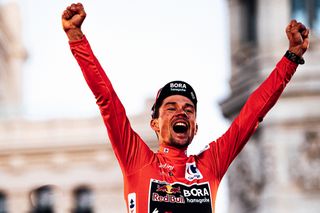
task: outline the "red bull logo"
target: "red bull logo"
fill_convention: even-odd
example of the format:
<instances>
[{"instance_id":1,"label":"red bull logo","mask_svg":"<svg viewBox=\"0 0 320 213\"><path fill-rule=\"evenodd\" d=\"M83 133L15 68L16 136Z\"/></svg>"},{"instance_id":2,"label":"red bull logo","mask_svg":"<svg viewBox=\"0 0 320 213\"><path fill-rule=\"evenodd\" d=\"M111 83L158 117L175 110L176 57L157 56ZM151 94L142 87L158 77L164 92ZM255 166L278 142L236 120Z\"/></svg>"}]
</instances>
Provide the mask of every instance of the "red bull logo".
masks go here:
<instances>
[{"instance_id":1,"label":"red bull logo","mask_svg":"<svg viewBox=\"0 0 320 213\"><path fill-rule=\"evenodd\" d=\"M167 195L163 196L162 196L157 193L153 193L152 196L152 201L158 202L171 203L178 203L183 204L185 203L185 199L182 195L178 196L165 194Z\"/></svg>"},{"instance_id":2,"label":"red bull logo","mask_svg":"<svg viewBox=\"0 0 320 213\"><path fill-rule=\"evenodd\" d=\"M181 193L180 187L174 187L170 185L165 185L159 186L158 184L157 189L156 191L159 192L164 192L168 194L174 194Z\"/></svg>"}]
</instances>

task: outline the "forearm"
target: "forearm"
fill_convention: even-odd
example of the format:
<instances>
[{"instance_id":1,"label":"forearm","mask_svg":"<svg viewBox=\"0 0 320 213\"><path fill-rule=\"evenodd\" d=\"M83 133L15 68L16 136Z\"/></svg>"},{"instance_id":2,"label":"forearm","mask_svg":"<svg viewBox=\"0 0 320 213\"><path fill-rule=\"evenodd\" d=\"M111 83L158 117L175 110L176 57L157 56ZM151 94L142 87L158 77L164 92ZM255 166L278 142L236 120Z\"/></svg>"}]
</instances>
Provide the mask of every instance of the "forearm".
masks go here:
<instances>
[{"instance_id":1,"label":"forearm","mask_svg":"<svg viewBox=\"0 0 320 213\"><path fill-rule=\"evenodd\" d=\"M80 40L75 40L69 41L70 46L71 50L79 65L82 71L84 77L89 87L93 93L97 101L97 103L103 115L106 110L111 107L113 102L117 102L121 107L118 107L117 110L124 110L114 90L110 81L104 71L99 62L92 51L90 45L87 40L84 35Z\"/></svg>"},{"instance_id":2,"label":"forearm","mask_svg":"<svg viewBox=\"0 0 320 213\"><path fill-rule=\"evenodd\" d=\"M75 29L71 29L67 31L66 30L66 34L69 39L69 41L72 41L81 40L84 35L81 29L79 28L73 28Z\"/></svg>"},{"instance_id":3,"label":"forearm","mask_svg":"<svg viewBox=\"0 0 320 213\"><path fill-rule=\"evenodd\" d=\"M258 119L258 121L262 121L262 120L267 113L275 104L279 98L287 84L291 79L297 68L297 64L289 60L284 56L277 64L275 68L268 77L251 95L248 100L243 109L248 108L248 110L242 114L250 113L250 114Z\"/></svg>"},{"instance_id":4,"label":"forearm","mask_svg":"<svg viewBox=\"0 0 320 213\"><path fill-rule=\"evenodd\" d=\"M216 151L214 154L219 161L219 171L222 171L221 178L233 160L238 154L255 131L258 126L259 122L261 122L267 113L274 105L277 101L282 93L285 87L293 75L298 65L288 60L287 58L283 57L276 66L275 68L268 77L249 97L239 114L232 123L230 127L222 137L217 140Z\"/></svg>"},{"instance_id":5,"label":"forearm","mask_svg":"<svg viewBox=\"0 0 320 213\"><path fill-rule=\"evenodd\" d=\"M149 155L153 153L150 150L138 135L132 130L131 125L126 115L126 112L111 83L96 57L95 57L85 36L80 40L74 41L70 41L71 50L81 68L82 72L87 83L96 98L96 102L99 107L103 120L108 131L108 135L114 151L120 163L122 169L129 171L137 166L144 164L147 154L142 155L141 158L138 158L139 154L136 153L142 150ZM140 162L134 165L128 164L128 162ZM134 159L132 158L139 159L134 161L128 159Z\"/></svg>"}]
</instances>

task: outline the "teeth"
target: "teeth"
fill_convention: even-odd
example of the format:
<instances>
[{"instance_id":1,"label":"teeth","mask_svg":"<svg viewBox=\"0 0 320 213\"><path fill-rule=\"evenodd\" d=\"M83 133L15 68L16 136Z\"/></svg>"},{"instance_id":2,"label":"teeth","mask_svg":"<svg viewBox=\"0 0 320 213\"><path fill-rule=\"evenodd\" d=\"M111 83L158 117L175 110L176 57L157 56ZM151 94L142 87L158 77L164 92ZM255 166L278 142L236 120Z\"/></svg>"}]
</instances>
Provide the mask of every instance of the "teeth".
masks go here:
<instances>
[{"instance_id":1,"label":"teeth","mask_svg":"<svg viewBox=\"0 0 320 213\"><path fill-rule=\"evenodd\" d=\"M179 122L174 125L176 126L182 126L186 127L186 124L181 122Z\"/></svg>"},{"instance_id":2,"label":"teeth","mask_svg":"<svg viewBox=\"0 0 320 213\"><path fill-rule=\"evenodd\" d=\"M187 123L182 122L178 122L174 124L173 129L176 133L184 133L188 130L188 126Z\"/></svg>"}]
</instances>

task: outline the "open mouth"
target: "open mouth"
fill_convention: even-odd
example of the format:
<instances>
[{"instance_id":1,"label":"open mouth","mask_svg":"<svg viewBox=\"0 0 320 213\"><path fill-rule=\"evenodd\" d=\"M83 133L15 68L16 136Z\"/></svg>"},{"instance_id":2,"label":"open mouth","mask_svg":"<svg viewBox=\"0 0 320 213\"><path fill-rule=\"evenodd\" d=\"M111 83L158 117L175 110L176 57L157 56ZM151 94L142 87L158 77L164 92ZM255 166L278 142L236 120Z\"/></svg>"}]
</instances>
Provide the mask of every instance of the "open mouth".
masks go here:
<instances>
[{"instance_id":1,"label":"open mouth","mask_svg":"<svg viewBox=\"0 0 320 213\"><path fill-rule=\"evenodd\" d=\"M183 133L187 132L188 128L188 127L187 123L182 122L178 122L174 124L173 127L174 132L179 133Z\"/></svg>"}]
</instances>

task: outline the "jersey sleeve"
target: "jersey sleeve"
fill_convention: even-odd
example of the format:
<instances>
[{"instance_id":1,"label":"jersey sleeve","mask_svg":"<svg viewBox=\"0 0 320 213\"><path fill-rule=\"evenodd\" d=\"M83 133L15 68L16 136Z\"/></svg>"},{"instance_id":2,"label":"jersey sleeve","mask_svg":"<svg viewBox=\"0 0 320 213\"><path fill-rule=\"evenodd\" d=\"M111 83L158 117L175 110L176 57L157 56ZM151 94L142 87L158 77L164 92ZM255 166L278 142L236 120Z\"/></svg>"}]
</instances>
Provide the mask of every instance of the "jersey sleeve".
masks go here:
<instances>
[{"instance_id":1,"label":"jersey sleeve","mask_svg":"<svg viewBox=\"0 0 320 213\"><path fill-rule=\"evenodd\" d=\"M113 88L111 83L93 52L85 36L81 40L69 42L71 50L81 69L84 77L89 87L94 95L105 125L107 129L109 138L116 156L120 164L122 171L128 173L140 168L149 162L153 155L153 153L149 148L131 127L124 108Z\"/></svg>"},{"instance_id":2,"label":"jersey sleeve","mask_svg":"<svg viewBox=\"0 0 320 213\"><path fill-rule=\"evenodd\" d=\"M214 170L221 179L231 163L241 150L257 128L260 121L261 122L266 114L274 105L279 98L288 82L289 82L298 65L283 57L277 64L275 68L264 82L251 94L238 115L234 120L229 128L217 141L210 144L210 148L212 156Z\"/></svg>"}]
</instances>

